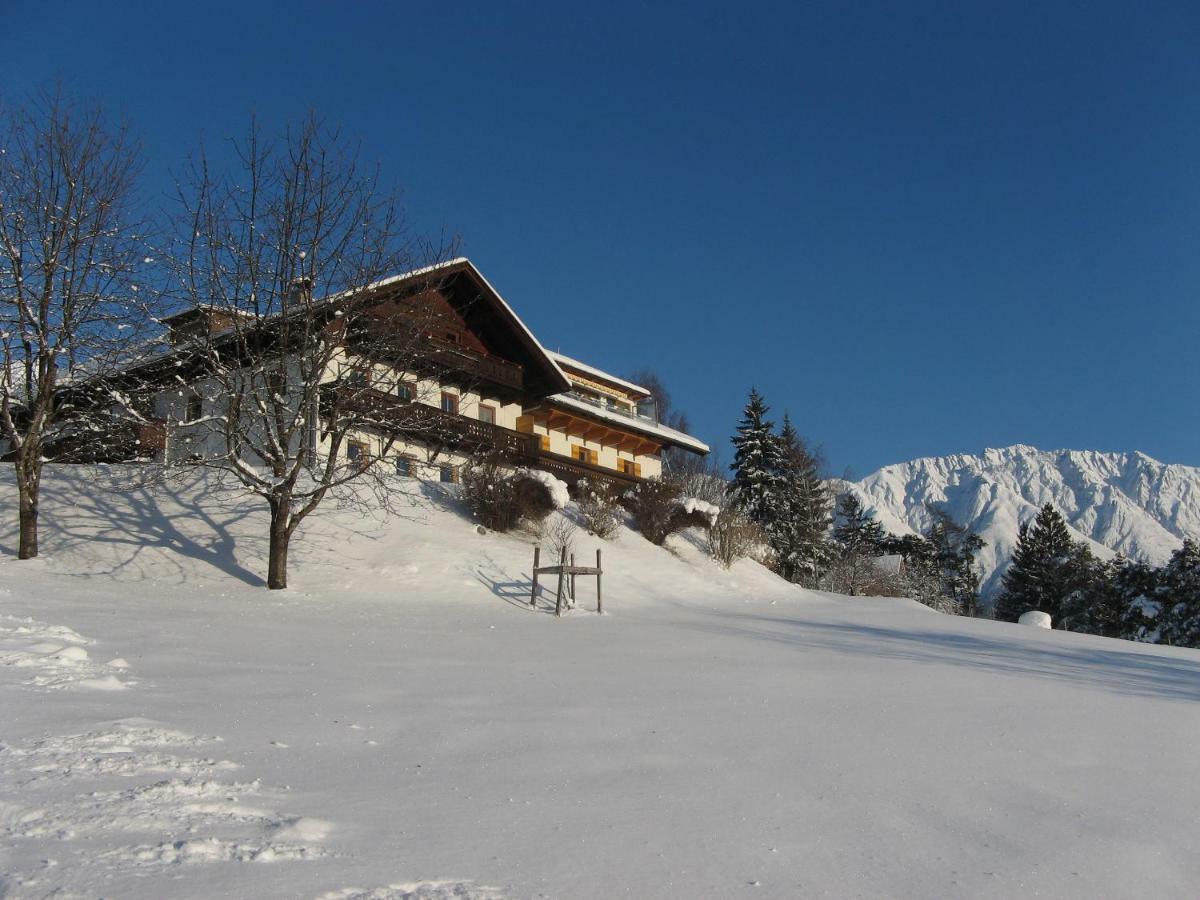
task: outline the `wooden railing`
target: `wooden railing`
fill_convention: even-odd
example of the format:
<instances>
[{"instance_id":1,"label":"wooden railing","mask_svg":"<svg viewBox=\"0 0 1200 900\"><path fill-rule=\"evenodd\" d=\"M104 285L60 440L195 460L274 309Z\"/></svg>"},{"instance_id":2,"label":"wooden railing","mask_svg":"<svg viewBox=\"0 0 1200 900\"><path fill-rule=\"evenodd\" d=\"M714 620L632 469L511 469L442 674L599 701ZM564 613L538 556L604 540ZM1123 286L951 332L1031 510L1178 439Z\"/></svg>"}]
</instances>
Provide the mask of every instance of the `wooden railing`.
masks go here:
<instances>
[{"instance_id":1,"label":"wooden railing","mask_svg":"<svg viewBox=\"0 0 1200 900\"><path fill-rule=\"evenodd\" d=\"M479 378L519 390L523 387L523 369L520 365L495 357L487 356L449 341L445 341L431 336L427 338L430 349L428 353L429 359L438 366L453 372L459 372L471 377Z\"/></svg>"},{"instance_id":2,"label":"wooden railing","mask_svg":"<svg viewBox=\"0 0 1200 900\"><path fill-rule=\"evenodd\" d=\"M407 369L418 368L438 373L441 377L456 376L471 380L484 380L510 389L521 390L524 385L524 370L521 365L471 349L458 343L429 334L394 320L382 320L367 328L361 339L351 339L351 344L359 343L363 351Z\"/></svg>"},{"instance_id":3,"label":"wooden railing","mask_svg":"<svg viewBox=\"0 0 1200 900\"><path fill-rule=\"evenodd\" d=\"M640 479L632 475L572 458L566 457L543 450L538 445L532 465L557 477L566 482L573 492L581 479L608 484L623 492L639 483Z\"/></svg>"},{"instance_id":4,"label":"wooden railing","mask_svg":"<svg viewBox=\"0 0 1200 900\"><path fill-rule=\"evenodd\" d=\"M330 386L322 391L322 412L327 415L337 411L354 419L363 427L377 428L432 444L459 450L466 453L497 452L512 460L530 461L533 457L535 437L457 414L447 413L436 407L415 401L411 401L377 390Z\"/></svg>"},{"instance_id":5,"label":"wooden railing","mask_svg":"<svg viewBox=\"0 0 1200 900\"><path fill-rule=\"evenodd\" d=\"M579 481L585 478L592 482L608 484L623 492L639 483L640 479L633 475L543 450L538 435L524 433L456 414L446 413L439 408L372 389L353 389L330 385L322 392L322 413L328 415L336 411L356 418L363 427L381 429L426 443L457 450L466 454L496 452L513 465L533 467L550 473L561 479L574 491Z\"/></svg>"}]
</instances>

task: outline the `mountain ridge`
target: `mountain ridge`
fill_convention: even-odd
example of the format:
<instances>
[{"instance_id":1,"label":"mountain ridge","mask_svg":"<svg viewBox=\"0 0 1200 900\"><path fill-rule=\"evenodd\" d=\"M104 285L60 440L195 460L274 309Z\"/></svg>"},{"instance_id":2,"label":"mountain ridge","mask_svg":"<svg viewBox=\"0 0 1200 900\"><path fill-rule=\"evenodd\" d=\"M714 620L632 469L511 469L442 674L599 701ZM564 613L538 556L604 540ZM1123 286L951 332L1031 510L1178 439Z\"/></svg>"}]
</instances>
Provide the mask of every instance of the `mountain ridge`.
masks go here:
<instances>
[{"instance_id":1,"label":"mountain ridge","mask_svg":"<svg viewBox=\"0 0 1200 900\"><path fill-rule=\"evenodd\" d=\"M1104 558L1118 553L1160 566L1186 537L1200 538L1200 467L1163 463L1140 451L1116 452L1062 449L1045 451L1023 443L1001 448L987 448L977 454L964 453L922 458L886 466L856 482L839 482L839 492L853 491L890 532L903 534L923 531L930 524L929 505L937 506L981 535L988 544L979 556L984 597L995 596L1016 542L1020 525L1031 520L1047 501L1062 513L1074 535Z\"/></svg>"}]
</instances>

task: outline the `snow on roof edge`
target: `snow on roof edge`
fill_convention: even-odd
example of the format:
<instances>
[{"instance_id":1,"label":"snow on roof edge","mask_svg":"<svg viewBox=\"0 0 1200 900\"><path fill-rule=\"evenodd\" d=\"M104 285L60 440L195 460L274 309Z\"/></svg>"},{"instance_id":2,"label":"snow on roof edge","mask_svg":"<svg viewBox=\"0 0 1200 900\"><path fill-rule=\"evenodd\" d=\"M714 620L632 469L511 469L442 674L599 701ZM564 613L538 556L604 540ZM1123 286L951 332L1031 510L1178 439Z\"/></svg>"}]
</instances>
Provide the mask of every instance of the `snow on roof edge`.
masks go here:
<instances>
[{"instance_id":1,"label":"snow on roof edge","mask_svg":"<svg viewBox=\"0 0 1200 900\"><path fill-rule=\"evenodd\" d=\"M641 431L650 435L663 438L667 441L702 454L708 454L711 449L707 444L685 433L661 424L650 424L600 408L566 394L556 394L547 399L553 402L569 406L580 411L632 429Z\"/></svg>"},{"instance_id":2,"label":"snow on roof edge","mask_svg":"<svg viewBox=\"0 0 1200 900\"><path fill-rule=\"evenodd\" d=\"M567 366L577 368L582 372L593 375L635 392L640 393L647 397L652 393L646 388L620 378L602 370L556 351L547 351L549 356L557 363L561 362Z\"/></svg>"}]
</instances>

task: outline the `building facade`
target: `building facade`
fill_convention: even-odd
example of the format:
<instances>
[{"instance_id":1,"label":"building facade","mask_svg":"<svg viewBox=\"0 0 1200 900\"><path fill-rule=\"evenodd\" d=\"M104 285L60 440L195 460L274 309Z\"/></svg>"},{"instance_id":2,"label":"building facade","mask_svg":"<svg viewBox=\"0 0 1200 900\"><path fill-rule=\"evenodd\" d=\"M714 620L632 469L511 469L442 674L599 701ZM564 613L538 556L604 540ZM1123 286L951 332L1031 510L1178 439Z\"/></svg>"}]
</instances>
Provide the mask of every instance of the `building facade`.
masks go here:
<instances>
[{"instance_id":1,"label":"building facade","mask_svg":"<svg viewBox=\"0 0 1200 900\"><path fill-rule=\"evenodd\" d=\"M545 349L514 311L470 261L462 257L425 270L389 278L371 286L371 313L381 329L405 329L420 320L420 353L406 355L402 364L385 358L366 359L349 352L326 373L330 389L354 384L356 402L372 404L376 425L356 431L339 451L351 466L371 460L402 475L454 482L462 466L475 455L496 454L507 464L542 469L574 486L582 477L627 487L661 474L663 450L676 447L702 455L710 449L696 438L660 424L650 391L580 361ZM221 440L205 424L226 400L217 386L200 377L190 380L177 375L153 397L153 427L141 426L139 448L142 456L176 463L222 452ZM180 348L235 326L228 313L190 310L165 320L172 345ZM329 450L321 445L321 407L307 412L311 419L308 435L319 455Z\"/></svg>"}]
</instances>

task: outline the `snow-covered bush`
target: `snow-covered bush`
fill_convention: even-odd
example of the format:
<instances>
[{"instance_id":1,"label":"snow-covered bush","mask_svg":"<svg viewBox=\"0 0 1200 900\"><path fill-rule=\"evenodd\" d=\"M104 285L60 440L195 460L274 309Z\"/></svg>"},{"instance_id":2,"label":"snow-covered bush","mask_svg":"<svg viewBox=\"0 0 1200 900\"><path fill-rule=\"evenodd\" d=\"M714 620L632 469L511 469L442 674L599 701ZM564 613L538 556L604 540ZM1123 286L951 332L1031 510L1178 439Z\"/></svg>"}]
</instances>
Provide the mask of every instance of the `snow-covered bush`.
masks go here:
<instances>
[{"instance_id":1,"label":"snow-covered bush","mask_svg":"<svg viewBox=\"0 0 1200 900\"><path fill-rule=\"evenodd\" d=\"M676 503L678 516L685 520L684 527L694 525L705 528L710 528L716 520L721 511L721 507L714 503L688 496L677 498Z\"/></svg>"},{"instance_id":2,"label":"snow-covered bush","mask_svg":"<svg viewBox=\"0 0 1200 900\"><path fill-rule=\"evenodd\" d=\"M494 455L471 460L463 469L461 495L467 503L476 519L489 529L502 532L510 531L522 522L539 523L551 513L567 504L568 495L565 483L547 473L525 468L509 474Z\"/></svg>"},{"instance_id":3,"label":"snow-covered bush","mask_svg":"<svg viewBox=\"0 0 1200 900\"><path fill-rule=\"evenodd\" d=\"M662 545L668 536L684 527L679 515L679 487L671 481L656 479L649 479L639 483L625 495L624 500L633 516L636 527L647 540L657 545Z\"/></svg>"},{"instance_id":4,"label":"snow-covered bush","mask_svg":"<svg viewBox=\"0 0 1200 900\"><path fill-rule=\"evenodd\" d=\"M713 559L728 570L735 561L751 554L755 548L766 543L765 537L759 527L749 519L737 504L727 499L712 518L708 531L709 552Z\"/></svg>"},{"instance_id":5,"label":"snow-covered bush","mask_svg":"<svg viewBox=\"0 0 1200 900\"><path fill-rule=\"evenodd\" d=\"M619 490L609 482L592 482L582 478L577 485L577 505L585 526L588 531L603 539L611 539L617 532L620 521L620 503Z\"/></svg>"}]
</instances>

